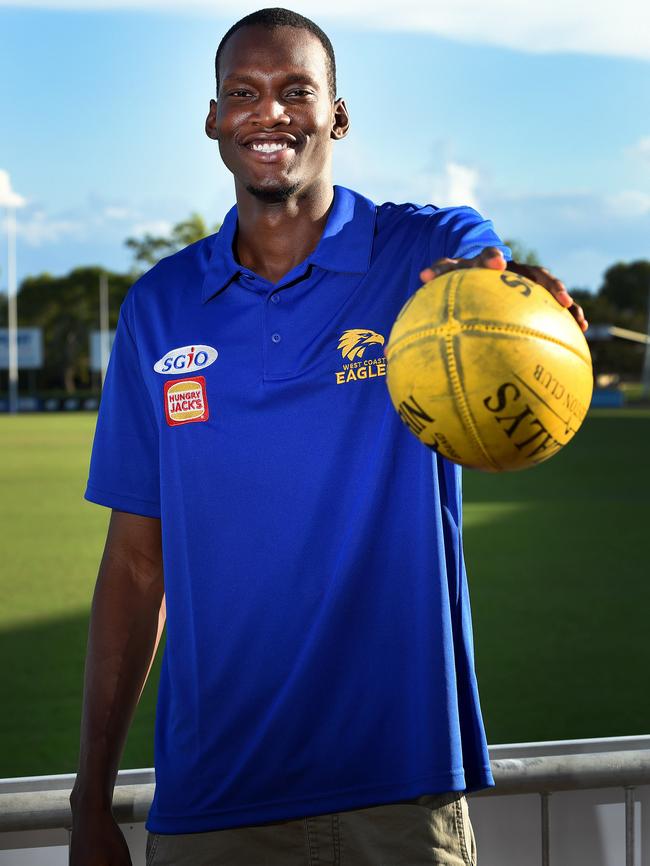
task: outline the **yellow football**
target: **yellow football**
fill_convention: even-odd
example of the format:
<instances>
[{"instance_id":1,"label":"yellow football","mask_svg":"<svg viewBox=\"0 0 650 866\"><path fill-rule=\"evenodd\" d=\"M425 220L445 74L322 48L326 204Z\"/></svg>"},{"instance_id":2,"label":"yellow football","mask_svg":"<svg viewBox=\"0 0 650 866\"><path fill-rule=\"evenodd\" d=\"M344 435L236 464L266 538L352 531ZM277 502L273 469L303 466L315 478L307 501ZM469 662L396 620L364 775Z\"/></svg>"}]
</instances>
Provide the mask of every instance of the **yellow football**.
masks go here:
<instances>
[{"instance_id":1,"label":"yellow football","mask_svg":"<svg viewBox=\"0 0 650 866\"><path fill-rule=\"evenodd\" d=\"M584 419L591 400L593 385L592 363L587 343L574 318L542 287L514 273L483 268L454 270L424 285L405 304L394 323L386 350L388 387L393 404L406 426L426 445L463 466L497 472L526 468L548 459L572 439Z\"/></svg>"}]
</instances>

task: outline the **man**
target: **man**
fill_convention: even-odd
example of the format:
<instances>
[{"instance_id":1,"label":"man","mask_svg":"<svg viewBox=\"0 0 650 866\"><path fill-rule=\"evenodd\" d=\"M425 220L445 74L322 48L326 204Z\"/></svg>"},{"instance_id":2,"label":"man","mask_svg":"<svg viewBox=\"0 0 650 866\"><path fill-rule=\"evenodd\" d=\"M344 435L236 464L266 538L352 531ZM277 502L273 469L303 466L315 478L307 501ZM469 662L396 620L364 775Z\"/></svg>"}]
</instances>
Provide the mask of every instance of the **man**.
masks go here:
<instances>
[{"instance_id":1,"label":"man","mask_svg":"<svg viewBox=\"0 0 650 866\"><path fill-rule=\"evenodd\" d=\"M95 436L87 498L113 509L93 602L86 671L79 770L73 795L72 866L121 866L130 862L126 844L111 814L111 796L125 737L160 636L166 598L167 632L156 723L156 791L149 819L148 863L293 866L332 863L360 866L473 863L476 858L464 791L493 785L476 689L467 585L462 556L459 469L413 439L391 407L385 386L384 341L401 306L423 281L457 266L505 267L508 253L490 224L470 209L375 204L331 180L332 145L349 131L348 111L336 94L334 53L326 35L310 21L283 9L257 12L231 27L216 52L217 100L211 101L205 128L234 177L237 202L218 233L161 262L133 286L123 305ZM565 307L572 303L562 286L547 271L508 264L544 284Z\"/></svg>"}]
</instances>

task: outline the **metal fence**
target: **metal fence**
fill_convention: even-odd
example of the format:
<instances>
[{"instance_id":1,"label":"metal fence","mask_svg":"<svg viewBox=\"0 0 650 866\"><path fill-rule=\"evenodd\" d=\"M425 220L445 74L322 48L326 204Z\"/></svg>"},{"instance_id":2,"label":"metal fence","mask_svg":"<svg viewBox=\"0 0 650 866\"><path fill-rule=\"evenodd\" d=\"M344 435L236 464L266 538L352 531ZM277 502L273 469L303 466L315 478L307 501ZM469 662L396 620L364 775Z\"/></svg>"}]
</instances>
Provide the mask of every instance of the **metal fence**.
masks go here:
<instances>
[{"instance_id":1,"label":"metal fence","mask_svg":"<svg viewBox=\"0 0 650 866\"><path fill-rule=\"evenodd\" d=\"M541 866L550 866L550 848L549 843L553 792L621 787L621 800L625 802L625 866L634 866L634 807L636 786L650 785L650 747L583 754L539 755L523 757L495 758L490 762L497 787L475 793L471 797L497 797L505 795L538 793L540 797L541 843ZM11 790L11 779L2 786L5 792L0 794L0 832L41 830L56 828L71 828L71 816L68 798L75 776L46 777L56 781L57 789L44 790L46 780L34 779L31 790ZM146 820L154 790L154 782L142 780L152 778L152 771L126 771L119 774L113 802L115 816L119 823L140 823ZM20 788L28 780L15 780L15 787Z\"/></svg>"}]
</instances>

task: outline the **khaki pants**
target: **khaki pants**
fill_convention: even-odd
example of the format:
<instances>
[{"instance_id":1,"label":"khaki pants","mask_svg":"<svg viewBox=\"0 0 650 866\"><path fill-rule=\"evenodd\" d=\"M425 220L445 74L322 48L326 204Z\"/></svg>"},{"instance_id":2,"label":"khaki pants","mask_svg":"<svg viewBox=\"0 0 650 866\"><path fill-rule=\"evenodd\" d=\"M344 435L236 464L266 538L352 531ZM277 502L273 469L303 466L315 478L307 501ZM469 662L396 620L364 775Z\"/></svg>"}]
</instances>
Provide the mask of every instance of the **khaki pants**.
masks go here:
<instances>
[{"instance_id":1,"label":"khaki pants","mask_svg":"<svg viewBox=\"0 0 650 866\"><path fill-rule=\"evenodd\" d=\"M167 835L148 834L146 866L476 866L475 842L464 794L457 792L439 795L427 795L390 804L304 818L201 833Z\"/></svg>"}]
</instances>

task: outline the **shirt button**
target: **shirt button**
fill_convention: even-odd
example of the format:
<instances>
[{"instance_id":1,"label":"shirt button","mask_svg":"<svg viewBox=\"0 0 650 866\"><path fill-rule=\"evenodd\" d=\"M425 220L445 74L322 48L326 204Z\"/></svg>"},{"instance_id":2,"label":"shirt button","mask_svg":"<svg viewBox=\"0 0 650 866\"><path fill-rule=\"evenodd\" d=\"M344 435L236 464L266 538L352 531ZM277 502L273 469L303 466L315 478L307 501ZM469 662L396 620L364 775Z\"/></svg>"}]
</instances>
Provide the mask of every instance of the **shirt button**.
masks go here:
<instances>
[{"instance_id":1,"label":"shirt button","mask_svg":"<svg viewBox=\"0 0 650 866\"><path fill-rule=\"evenodd\" d=\"M277 304L281 301L280 300L279 294L273 294L270 299L272 303Z\"/></svg>"},{"instance_id":2,"label":"shirt button","mask_svg":"<svg viewBox=\"0 0 650 866\"><path fill-rule=\"evenodd\" d=\"M273 343L277 344L281 341L281 337L279 333L274 333L271 338Z\"/></svg>"}]
</instances>

